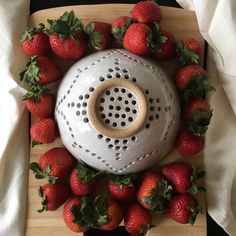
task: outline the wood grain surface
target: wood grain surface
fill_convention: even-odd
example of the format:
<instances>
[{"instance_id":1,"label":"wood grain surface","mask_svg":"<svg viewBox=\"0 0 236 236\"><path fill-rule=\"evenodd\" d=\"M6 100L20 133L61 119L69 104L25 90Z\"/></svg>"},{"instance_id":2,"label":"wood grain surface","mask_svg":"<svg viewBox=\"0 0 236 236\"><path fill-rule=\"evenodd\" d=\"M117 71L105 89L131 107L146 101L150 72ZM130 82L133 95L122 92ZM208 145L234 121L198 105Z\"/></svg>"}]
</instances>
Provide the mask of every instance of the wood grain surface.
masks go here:
<instances>
[{"instance_id":1,"label":"wood grain surface","mask_svg":"<svg viewBox=\"0 0 236 236\"><path fill-rule=\"evenodd\" d=\"M26 232L26 236L58 236L75 235L82 236L82 233L73 233L65 226L62 215L62 207L55 212L37 213L37 211L40 207L40 200L37 195L37 190L40 184L44 184L44 180L35 180L33 173L30 170L29 175L28 202L28 208ZM34 26L41 22L47 24L47 19L56 19L66 11L74 10L77 16L82 19L85 24L91 21L97 20L106 22L110 22L116 17L122 15L130 15L131 10L133 5L129 4L104 4L100 5L89 5L65 7L55 8L39 11L33 14L29 20L29 25ZM204 41L200 34L194 12L175 8L162 7L163 13L163 19L160 25L164 28L170 29L174 34L177 39L182 39L188 37L192 37L201 41L204 46ZM147 234L147 236L202 236L206 236L206 215L204 214L199 215L194 225L181 225L163 216L155 215L153 221L155 225ZM202 153L187 159L181 159L176 151L176 147L161 163L159 163L157 168L166 163L169 163L175 161L182 161L190 163L201 169L204 169L204 158ZM53 147L59 146L63 146L59 137L54 143L47 145L39 145L31 149L31 153L30 162L37 161L41 154ZM166 68L167 73L172 77L177 67L175 60L174 61L161 63L164 68ZM66 62L55 57L55 60L65 72L74 62ZM198 198L201 204L204 208L206 207L205 194L201 193ZM32 122L34 122L34 118L32 116ZM57 84L52 86L56 88Z\"/></svg>"}]
</instances>

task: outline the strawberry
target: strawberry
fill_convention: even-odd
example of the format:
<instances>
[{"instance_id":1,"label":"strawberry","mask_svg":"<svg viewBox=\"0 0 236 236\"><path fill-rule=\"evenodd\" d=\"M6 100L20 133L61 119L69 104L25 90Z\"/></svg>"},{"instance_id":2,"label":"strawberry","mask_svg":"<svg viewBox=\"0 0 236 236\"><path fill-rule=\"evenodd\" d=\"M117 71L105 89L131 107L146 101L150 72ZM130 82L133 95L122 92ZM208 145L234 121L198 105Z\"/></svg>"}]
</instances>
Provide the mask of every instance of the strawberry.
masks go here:
<instances>
[{"instance_id":1,"label":"strawberry","mask_svg":"<svg viewBox=\"0 0 236 236\"><path fill-rule=\"evenodd\" d=\"M121 16L117 18L112 22L112 35L116 38L118 42L122 42L124 37L124 35L127 29L132 23L132 19L130 17L126 16Z\"/></svg>"},{"instance_id":2,"label":"strawberry","mask_svg":"<svg viewBox=\"0 0 236 236\"><path fill-rule=\"evenodd\" d=\"M153 225L151 225L152 221L152 217L149 211L140 205L136 203L131 205L130 205L125 215L124 220L124 226L127 231L132 234L138 235L142 235L146 234L151 227L153 227Z\"/></svg>"},{"instance_id":3,"label":"strawberry","mask_svg":"<svg viewBox=\"0 0 236 236\"><path fill-rule=\"evenodd\" d=\"M186 128L192 132L196 135L203 135L207 131L207 127L210 123L210 122L212 115L212 111L210 106L204 99L200 98L196 98L189 101L189 102L184 105L182 113L183 118L186 122L185 123Z\"/></svg>"},{"instance_id":4,"label":"strawberry","mask_svg":"<svg viewBox=\"0 0 236 236\"><path fill-rule=\"evenodd\" d=\"M40 23L38 28L34 27L35 28L30 28L25 31L21 37L21 42L23 51L24 51L30 56L36 55L39 56L44 56L48 54L50 49L49 38L47 34L45 32L45 28L44 24Z\"/></svg>"},{"instance_id":5,"label":"strawberry","mask_svg":"<svg viewBox=\"0 0 236 236\"><path fill-rule=\"evenodd\" d=\"M178 58L181 64L181 65L192 64L198 64L200 56L201 56L203 52L202 46L199 41L196 40L192 38L188 38L181 41L176 41L176 55Z\"/></svg>"},{"instance_id":6,"label":"strawberry","mask_svg":"<svg viewBox=\"0 0 236 236\"><path fill-rule=\"evenodd\" d=\"M51 143L55 141L58 135L58 129L55 120L49 118L45 118L38 121L33 124L30 130L30 133L32 141L32 147L33 147L38 144L46 144Z\"/></svg>"},{"instance_id":7,"label":"strawberry","mask_svg":"<svg viewBox=\"0 0 236 236\"><path fill-rule=\"evenodd\" d=\"M95 187L96 183L96 181L102 174L102 172L91 168L81 162L79 162L75 169L72 172L70 176L70 185L71 189L75 195L80 196L82 196L87 195L91 193Z\"/></svg>"},{"instance_id":8,"label":"strawberry","mask_svg":"<svg viewBox=\"0 0 236 236\"><path fill-rule=\"evenodd\" d=\"M183 157L188 157L194 155L198 153L203 149L204 145L204 138L200 136L195 135L191 132L187 130L184 130L180 131L177 143L178 149L179 154Z\"/></svg>"},{"instance_id":9,"label":"strawberry","mask_svg":"<svg viewBox=\"0 0 236 236\"><path fill-rule=\"evenodd\" d=\"M177 72L176 74L175 83L177 88L180 92L182 94L180 94L183 100L186 101L191 97L203 97L205 93L215 89L214 88L210 83L207 77L207 73L202 67L195 65L188 65L190 66L185 66L180 68Z\"/></svg>"},{"instance_id":10,"label":"strawberry","mask_svg":"<svg viewBox=\"0 0 236 236\"><path fill-rule=\"evenodd\" d=\"M162 16L162 11L160 7L156 2L152 1L142 1L134 5L132 12L132 17L134 21L138 21L138 22L147 24L151 25L154 22L160 23Z\"/></svg>"},{"instance_id":11,"label":"strawberry","mask_svg":"<svg viewBox=\"0 0 236 236\"><path fill-rule=\"evenodd\" d=\"M138 55L146 55L150 53L151 44L152 38L152 32L150 27L144 24L140 23L135 23L131 25L130 25L127 30L124 36L123 44L124 48Z\"/></svg>"},{"instance_id":12,"label":"strawberry","mask_svg":"<svg viewBox=\"0 0 236 236\"><path fill-rule=\"evenodd\" d=\"M140 186L137 193L137 198L140 204L144 207L151 210L159 213L163 213L165 210L165 206L166 202L170 200L171 196L172 187L166 183L168 182L162 178L159 174L153 171L146 171L141 178L141 181Z\"/></svg>"},{"instance_id":13,"label":"strawberry","mask_svg":"<svg viewBox=\"0 0 236 236\"><path fill-rule=\"evenodd\" d=\"M70 194L70 190L67 184L60 183L50 184L52 183L48 183L44 185L39 187L38 192L40 198L42 198L41 205L42 203L42 208L37 212L41 213L44 211L54 211L58 208L66 201Z\"/></svg>"},{"instance_id":14,"label":"strawberry","mask_svg":"<svg viewBox=\"0 0 236 236\"><path fill-rule=\"evenodd\" d=\"M34 94L33 93L32 97L29 97L29 92L28 95L24 97L24 103L28 110L35 116L41 119L44 118L52 117L54 111L55 103L55 99L54 95L50 94L45 94L38 96Z\"/></svg>"},{"instance_id":15,"label":"strawberry","mask_svg":"<svg viewBox=\"0 0 236 236\"><path fill-rule=\"evenodd\" d=\"M164 166L162 167L161 172L164 177L173 188L173 190L179 193L186 193L188 192L192 194L196 194L200 191L204 191L204 188L196 185L196 181L201 178L205 175L205 171L198 171L196 168L192 167L188 164L186 163L176 162Z\"/></svg>"},{"instance_id":16,"label":"strawberry","mask_svg":"<svg viewBox=\"0 0 236 236\"><path fill-rule=\"evenodd\" d=\"M94 201L94 207L95 217L97 220L98 228L102 230L109 231L113 230L118 227L121 222L123 218L123 210L121 206L114 200L107 200L103 197L99 196L97 196Z\"/></svg>"},{"instance_id":17,"label":"strawberry","mask_svg":"<svg viewBox=\"0 0 236 236\"><path fill-rule=\"evenodd\" d=\"M72 169L74 166L74 161L72 155L64 148L56 147L49 150L39 157L38 163L34 162L31 163L30 167L33 171L35 174L35 178L40 179L48 177L50 183L54 183L58 180L62 180Z\"/></svg>"},{"instance_id":18,"label":"strawberry","mask_svg":"<svg viewBox=\"0 0 236 236\"><path fill-rule=\"evenodd\" d=\"M81 20L78 19L75 15L73 11L69 11L71 12L65 12L59 19L55 20L48 20L48 22L50 26L50 28L48 32L50 34L49 39L49 40L52 50L58 57L69 60L77 60L81 58L84 54L86 49L86 43L83 34L83 26Z\"/></svg>"},{"instance_id":19,"label":"strawberry","mask_svg":"<svg viewBox=\"0 0 236 236\"><path fill-rule=\"evenodd\" d=\"M61 78L61 73L59 69L55 63L49 58L45 56L33 56L31 57L30 57L26 65L26 70L22 71L20 74L20 80L28 82L31 86L33 86L37 84L47 84L53 82Z\"/></svg>"},{"instance_id":20,"label":"strawberry","mask_svg":"<svg viewBox=\"0 0 236 236\"><path fill-rule=\"evenodd\" d=\"M78 197L74 197L74 198L69 199L64 206L63 213L63 215L64 221L68 228L74 232L78 233L79 232L85 232L89 230L92 226L96 228L96 223L94 220L93 212L91 200L87 197L81 197L83 198Z\"/></svg>"},{"instance_id":21,"label":"strawberry","mask_svg":"<svg viewBox=\"0 0 236 236\"><path fill-rule=\"evenodd\" d=\"M174 196L173 197L170 203L167 213L168 217L181 224L187 224L189 223L193 225L199 212L202 212L202 210L200 206L198 206L196 199L189 194L188 193L184 193L182 194L177 194Z\"/></svg>"},{"instance_id":22,"label":"strawberry","mask_svg":"<svg viewBox=\"0 0 236 236\"><path fill-rule=\"evenodd\" d=\"M136 188L134 183L135 175L110 175L110 180L108 184L108 189L113 198L119 201L124 202L128 202L132 201L134 196L135 196Z\"/></svg>"},{"instance_id":23,"label":"strawberry","mask_svg":"<svg viewBox=\"0 0 236 236\"><path fill-rule=\"evenodd\" d=\"M173 34L173 33L168 30L164 29L160 29L157 23L154 23L154 27L152 28L154 37L156 37L157 43L158 41L158 46L157 48L153 50L152 57L159 60L168 60L173 58L174 57L175 47L175 38Z\"/></svg>"},{"instance_id":24,"label":"strawberry","mask_svg":"<svg viewBox=\"0 0 236 236\"><path fill-rule=\"evenodd\" d=\"M89 41L90 47L96 50L102 50L108 47L109 44L111 40L111 24L97 21L93 21L95 22L90 22L86 27L86 32L89 38Z\"/></svg>"}]
</instances>

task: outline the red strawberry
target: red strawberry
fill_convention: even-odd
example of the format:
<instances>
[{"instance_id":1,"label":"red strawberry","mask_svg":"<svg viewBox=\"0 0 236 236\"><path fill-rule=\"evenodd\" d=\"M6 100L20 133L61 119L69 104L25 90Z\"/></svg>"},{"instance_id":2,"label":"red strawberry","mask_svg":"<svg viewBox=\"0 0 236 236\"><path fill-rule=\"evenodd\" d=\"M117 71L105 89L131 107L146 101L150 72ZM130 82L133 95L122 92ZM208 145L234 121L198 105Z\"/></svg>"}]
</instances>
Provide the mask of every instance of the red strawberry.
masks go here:
<instances>
[{"instance_id":1,"label":"red strawberry","mask_svg":"<svg viewBox=\"0 0 236 236\"><path fill-rule=\"evenodd\" d=\"M170 203L169 208L167 214L170 218L177 222L181 224L186 224L191 223L189 224L194 224L196 218L198 213L201 212L202 212L202 210L198 205L196 200L189 194L185 194L187 193L183 194L178 194L174 196L173 197Z\"/></svg>"},{"instance_id":2,"label":"red strawberry","mask_svg":"<svg viewBox=\"0 0 236 236\"><path fill-rule=\"evenodd\" d=\"M39 84L47 84L53 82L61 78L61 73L59 69L55 63L50 58L43 56L34 56L29 58L29 60L26 65L26 70L22 71L20 74L20 80L28 82L29 84L33 86L38 83Z\"/></svg>"},{"instance_id":3,"label":"red strawberry","mask_svg":"<svg viewBox=\"0 0 236 236\"><path fill-rule=\"evenodd\" d=\"M73 170L70 176L70 185L71 189L75 195L80 196L82 196L87 195L91 193L95 187L96 183L96 180L101 176L102 172L91 168L81 162L79 162L77 167Z\"/></svg>"},{"instance_id":4,"label":"red strawberry","mask_svg":"<svg viewBox=\"0 0 236 236\"><path fill-rule=\"evenodd\" d=\"M202 46L199 41L196 40L191 38L190 38L180 41L176 41L176 54L178 58L181 63L181 65L192 64L197 64L199 61L199 59L203 52L202 51Z\"/></svg>"},{"instance_id":5,"label":"red strawberry","mask_svg":"<svg viewBox=\"0 0 236 236\"><path fill-rule=\"evenodd\" d=\"M45 32L45 28L44 24L41 23L37 29L36 27L27 29L23 34L21 38L22 49L29 55L32 56L34 55L43 56L47 55L50 49L49 38L47 34Z\"/></svg>"},{"instance_id":6,"label":"red strawberry","mask_svg":"<svg viewBox=\"0 0 236 236\"><path fill-rule=\"evenodd\" d=\"M135 176L133 175L110 175L110 180L108 186L109 191L113 198L119 201L123 202L127 202L132 201L134 196L135 196L136 188L134 182Z\"/></svg>"},{"instance_id":7,"label":"red strawberry","mask_svg":"<svg viewBox=\"0 0 236 236\"><path fill-rule=\"evenodd\" d=\"M180 131L177 143L179 152L182 157L187 157L192 156L198 153L203 149L204 145L204 138L200 136L195 135L191 132L186 130L181 130L183 131Z\"/></svg>"},{"instance_id":8,"label":"red strawberry","mask_svg":"<svg viewBox=\"0 0 236 236\"><path fill-rule=\"evenodd\" d=\"M121 222L123 218L123 210L122 208L116 201L112 200L107 200L103 198L100 196L99 196L95 198L94 203L94 209L97 220L98 226L99 229L109 231L113 230L118 227Z\"/></svg>"},{"instance_id":9,"label":"red strawberry","mask_svg":"<svg viewBox=\"0 0 236 236\"><path fill-rule=\"evenodd\" d=\"M135 23L131 25L130 25L127 30L124 37L123 44L124 48L138 55L146 55L150 53L151 44L152 38L152 32L149 26L146 25L141 23Z\"/></svg>"},{"instance_id":10,"label":"red strawberry","mask_svg":"<svg viewBox=\"0 0 236 236\"><path fill-rule=\"evenodd\" d=\"M91 47L96 50L102 50L108 47L109 44L111 40L111 24L97 21L93 21L95 22L90 22L86 27L86 32L89 37L89 42Z\"/></svg>"},{"instance_id":11,"label":"red strawberry","mask_svg":"<svg viewBox=\"0 0 236 236\"><path fill-rule=\"evenodd\" d=\"M204 191L204 187L199 187L196 185L196 181L205 175L205 171L200 171L200 172L195 168L186 163L176 162L177 163L172 163L164 166L162 167L161 172L164 177L170 184L173 188L173 190L179 193L186 193L188 192L194 194L198 193L200 191Z\"/></svg>"},{"instance_id":12,"label":"red strawberry","mask_svg":"<svg viewBox=\"0 0 236 236\"><path fill-rule=\"evenodd\" d=\"M71 171L74 166L74 161L72 155L64 148L56 147L49 150L39 157L38 163L34 162L31 163L30 168L34 171L36 179L40 179L44 178L49 177L49 182L51 183L55 183L57 179L61 180Z\"/></svg>"},{"instance_id":13,"label":"red strawberry","mask_svg":"<svg viewBox=\"0 0 236 236\"><path fill-rule=\"evenodd\" d=\"M86 198L82 198L76 197L75 198L69 199L64 206L63 213L63 215L64 221L68 228L74 232L78 233L79 232L86 232L90 227L90 222L84 221L87 219L91 219L91 224L93 220L89 217L87 217L91 215L92 214L88 212L87 209L91 211L92 213L91 208L87 203L88 202ZM83 210L82 208L83 206Z\"/></svg>"},{"instance_id":14,"label":"red strawberry","mask_svg":"<svg viewBox=\"0 0 236 236\"><path fill-rule=\"evenodd\" d=\"M81 22L75 15L73 11L68 12L70 13L66 12L57 20L48 20L48 22L50 26L49 35L50 33L49 40L50 44L53 51L58 57L69 60L78 60L84 55L86 47L86 43L84 38L83 35L83 26Z\"/></svg>"},{"instance_id":15,"label":"red strawberry","mask_svg":"<svg viewBox=\"0 0 236 236\"><path fill-rule=\"evenodd\" d=\"M35 98L35 94L32 94L32 97L29 97L29 92L28 95L24 97L24 103L29 111L35 116L41 119L43 118L47 118L52 116L54 111L55 103L55 99L54 95L50 94L48 94L37 96Z\"/></svg>"},{"instance_id":16,"label":"red strawberry","mask_svg":"<svg viewBox=\"0 0 236 236\"><path fill-rule=\"evenodd\" d=\"M207 77L207 73L202 67L195 65L191 65L189 66L182 67L177 71L176 75L175 82L177 88L181 93L181 97L186 101L191 97L203 97L204 94L209 91L214 90L213 85L212 87Z\"/></svg>"},{"instance_id":17,"label":"red strawberry","mask_svg":"<svg viewBox=\"0 0 236 236\"><path fill-rule=\"evenodd\" d=\"M112 32L113 36L117 39L118 42L122 42L124 37L124 35L127 29L132 23L132 19L130 17L126 16L121 16L117 18L112 22Z\"/></svg>"},{"instance_id":18,"label":"red strawberry","mask_svg":"<svg viewBox=\"0 0 236 236\"><path fill-rule=\"evenodd\" d=\"M137 203L130 205L125 215L124 222L124 226L127 231L132 234L138 235L142 235L146 234L151 227L152 227L151 222L152 224L152 217L149 211L144 208L138 204Z\"/></svg>"},{"instance_id":19,"label":"red strawberry","mask_svg":"<svg viewBox=\"0 0 236 236\"><path fill-rule=\"evenodd\" d=\"M30 130L30 133L32 141L32 146L33 146L40 143L46 144L51 143L55 141L58 135L58 130L56 122L52 119L48 118L46 118L38 121L33 124Z\"/></svg>"},{"instance_id":20,"label":"red strawberry","mask_svg":"<svg viewBox=\"0 0 236 236\"><path fill-rule=\"evenodd\" d=\"M165 206L166 202L170 200L171 196L172 187L169 185L167 183L159 174L153 171L146 171L143 175L141 179L140 187L139 187L137 195L137 198L140 204L144 207L153 211L161 213L165 211Z\"/></svg>"},{"instance_id":21,"label":"red strawberry","mask_svg":"<svg viewBox=\"0 0 236 236\"><path fill-rule=\"evenodd\" d=\"M152 55L155 59L164 60L168 60L173 58L174 57L175 47L175 38L173 34L173 33L168 30L164 29L159 29L159 26L155 23L154 22L153 33L157 38L158 43L158 47L155 49L151 51L153 51Z\"/></svg>"},{"instance_id":22,"label":"red strawberry","mask_svg":"<svg viewBox=\"0 0 236 236\"><path fill-rule=\"evenodd\" d=\"M38 191L39 197L43 198L41 203L43 207L39 210L37 211L40 213L44 211L54 211L58 208L66 201L70 194L70 190L68 186L68 185L61 183L56 183L54 184L48 183L44 185L39 187Z\"/></svg>"},{"instance_id":23,"label":"red strawberry","mask_svg":"<svg viewBox=\"0 0 236 236\"><path fill-rule=\"evenodd\" d=\"M142 1L134 5L132 12L132 17L134 21L138 21L138 22L147 24L151 25L154 22L160 22L162 17L162 11L160 7L156 2L152 1Z\"/></svg>"}]
</instances>

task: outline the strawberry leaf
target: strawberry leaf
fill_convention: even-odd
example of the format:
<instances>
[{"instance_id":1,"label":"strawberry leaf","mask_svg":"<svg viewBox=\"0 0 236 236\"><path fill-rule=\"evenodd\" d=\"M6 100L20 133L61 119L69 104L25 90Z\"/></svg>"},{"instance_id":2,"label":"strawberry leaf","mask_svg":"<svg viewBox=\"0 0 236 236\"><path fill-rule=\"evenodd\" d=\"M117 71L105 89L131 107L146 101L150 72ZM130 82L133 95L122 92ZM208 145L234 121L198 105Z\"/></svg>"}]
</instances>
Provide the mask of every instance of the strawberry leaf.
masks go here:
<instances>
[{"instance_id":1,"label":"strawberry leaf","mask_svg":"<svg viewBox=\"0 0 236 236\"><path fill-rule=\"evenodd\" d=\"M30 90L23 96L23 100L25 100L33 98L34 102L37 103L41 95L46 94L50 91L49 89L41 85L37 85L39 84L31 86Z\"/></svg>"},{"instance_id":2,"label":"strawberry leaf","mask_svg":"<svg viewBox=\"0 0 236 236\"><path fill-rule=\"evenodd\" d=\"M200 192L206 191L204 187L200 186L197 186L196 181L197 183L197 180L201 178L205 175L205 171L198 171L198 169L194 167L191 169L193 169L191 177L190 176L191 182L192 184L188 190L189 193L193 195L195 195Z\"/></svg>"},{"instance_id":3,"label":"strawberry leaf","mask_svg":"<svg viewBox=\"0 0 236 236\"><path fill-rule=\"evenodd\" d=\"M123 186L124 185L133 186L133 183L137 177L137 175L135 174L119 175L115 175L111 174L110 173L109 178L111 182L116 184L118 185L120 190L122 190Z\"/></svg>"},{"instance_id":4,"label":"strawberry leaf","mask_svg":"<svg viewBox=\"0 0 236 236\"><path fill-rule=\"evenodd\" d=\"M196 65L199 61L199 57L196 53L191 50L185 45L181 42L180 41L176 41L176 55L178 58L182 66L188 64L195 63Z\"/></svg>"},{"instance_id":5,"label":"strawberry leaf","mask_svg":"<svg viewBox=\"0 0 236 236\"><path fill-rule=\"evenodd\" d=\"M104 225L108 223L109 219L107 212L108 206L108 202L106 201L104 196L98 195L94 200L94 205L93 203L94 209L95 217L97 221L98 225L99 226L100 226Z\"/></svg>"},{"instance_id":6,"label":"strawberry leaf","mask_svg":"<svg viewBox=\"0 0 236 236\"><path fill-rule=\"evenodd\" d=\"M190 215L189 219L189 223L193 225L195 222L196 218L199 213L203 213L204 212L202 207L198 205L199 206L197 206L194 208L188 207L189 210L191 214Z\"/></svg>"},{"instance_id":7,"label":"strawberry leaf","mask_svg":"<svg viewBox=\"0 0 236 236\"><path fill-rule=\"evenodd\" d=\"M143 225L145 224L141 225L140 230L140 232L135 234L131 234L131 236L142 236L146 235L149 230L153 227L155 226L150 224L147 224Z\"/></svg>"},{"instance_id":8,"label":"strawberry leaf","mask_svg":"<svg viewBox=\"0 0 236 236\"><path fill-rule=\"evenodd\" d=\"M104 173L101 171L96 170L88 166L84 163L80 161L77 166L76 169L77 169L79 173L76 176L76 178L79 178L83 181L81 182L88 183L92 183L99 177Z\"/></svg>"},{"instance_id":9,"label":"strawberry leaf","mask_svg":"<svg viewBox=\"0 0 236 236\"><path fill-rule=\"evenodd\" d=\"M40 22L39 27L29 28L25 31L21 37L20 42L22 43L24 40L29 39L31 41L33 38L34 34L42 32L44 33L45 31L45 25L41 23Z\"/></svg>"},{"instance_id":10,"label":"strawberry leaf","mask_svg":"<svg viewBox=\"0 0 236 236\"><path fill-rule=\"evenodd\" d=\"M32 148L36 146L37 145L43 144L40 142L36 141L32 141Z\"/></svg>"},{"instance_id":11,"label":"strawberry leaf","mask_svg":"<svg viewBox=\"0 0 236 236\"><path fill-rule=\"evenodd\" d=\"M204 97L204 95L208 92L215 90L215 88L210 84L209 80L206 76L202 75L193 74L191 80L187 86L183 89L181 91L181 97L185 102L189 100L189 98L194 97Z\"/></svg>"},{"instance_id":12,"label":"strawberry leaf","mask_svg":"<svg viewBox=\"0 0 236 236\"><path fill-rule=\"evenodd\" d=\"M43 195L43 191L41 185L38 189L38 196L43 199L41 201L42 208L36 211L39 213L42 213L44 211L48 211L47 204L47 197Z\"/></svg>"},{"instance_id":13,"label":"strawberry leaf","mask_svg":"<svg viewBox=\"0 0 236 236\"><path fill-rule=\"evenodd\" d=\"M52 184L55 184L57 182L58 178L59 177L53 176L48 176L48 182Z\"/></svg>"},{"instance_id":14,"label":"strawberry leaf","mask_svg":"<svg viewBox=\"0 0 236 236\"><path fill-rule=\"evenodd\" d=\"M195 124L199 125L206 126L210 124L210 121L212 116L212 112L200 111L202 110L197 110L193 112L192 115L192 120Z\"/></svg>"},{"instance_id":15,"label":"strawberry leaf","mask_svg":"<svg viewBox=\"0 0 236 236\"><path fill-rule=\"evenodd\" d=\"M113 36L117 39L117 41L121 43L123 40L124 35L126 31L128 28L132 23L133 22L131 18L128 18L126 22L122 27L118 28L113 28L112 31Z\"/></svg>"}]
</instances>

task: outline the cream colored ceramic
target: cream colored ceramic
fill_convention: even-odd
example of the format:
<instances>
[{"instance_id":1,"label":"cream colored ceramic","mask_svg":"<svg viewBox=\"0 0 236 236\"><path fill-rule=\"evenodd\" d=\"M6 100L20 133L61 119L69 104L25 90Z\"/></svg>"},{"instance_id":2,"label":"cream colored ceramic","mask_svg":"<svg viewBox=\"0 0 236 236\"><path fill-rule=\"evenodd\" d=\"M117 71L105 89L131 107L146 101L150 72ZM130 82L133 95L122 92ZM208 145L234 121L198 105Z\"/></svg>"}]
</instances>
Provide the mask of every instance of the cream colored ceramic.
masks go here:
<instances>
[{"instance_id":1,"label":"cream colored ceramic","mask_svg":"<svg viewBox=\"0 0 236 236\"><path fill-rule=\"evenodd\" d=\"M95 53L84 58L74 64L66 74L59 88L55 113L63 143L66 147L75 157L96 168L118 174L122 174L136 172L149 167L157 163L169 152L173 145L179 125L179 105L176 91L171 81L157 63L145 59L124 50L114 49Z\"/></svg>"}]
</instances>

